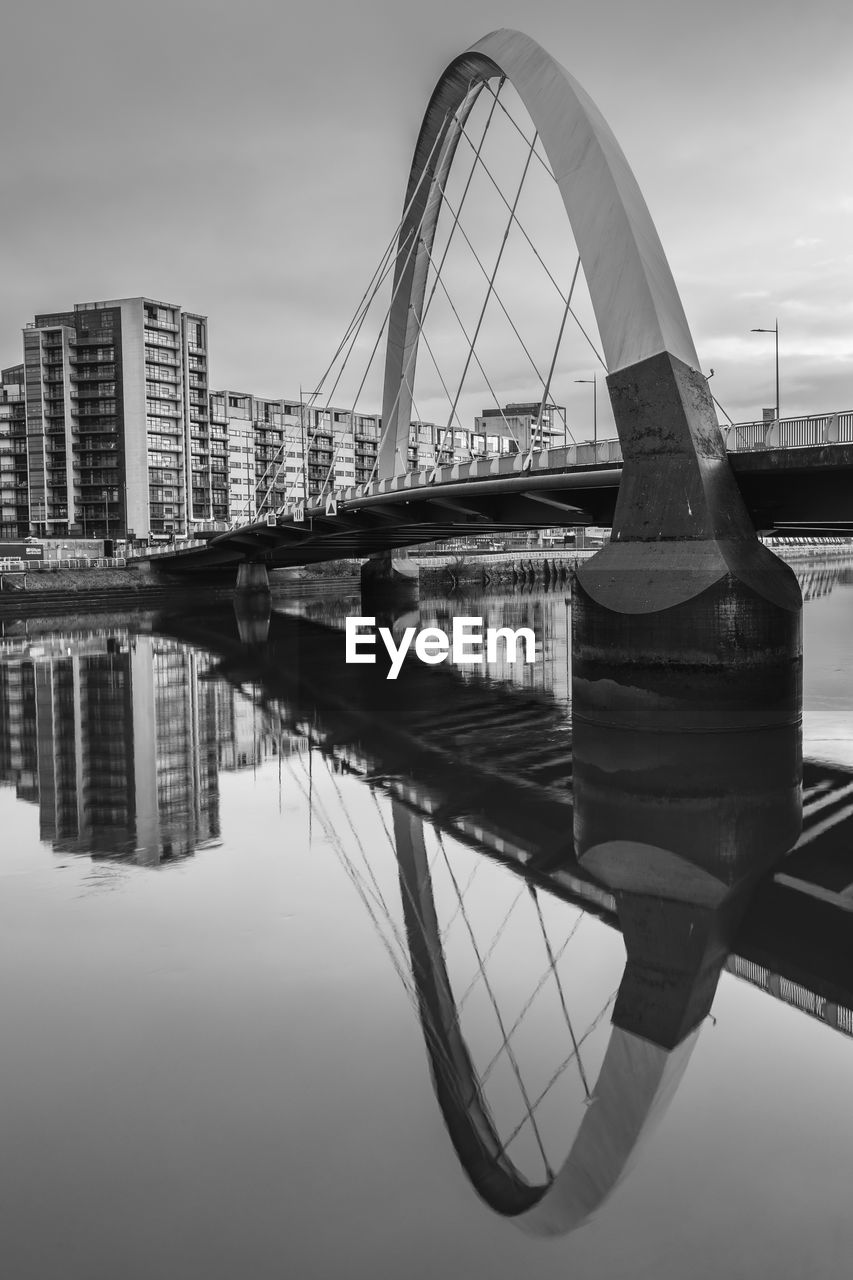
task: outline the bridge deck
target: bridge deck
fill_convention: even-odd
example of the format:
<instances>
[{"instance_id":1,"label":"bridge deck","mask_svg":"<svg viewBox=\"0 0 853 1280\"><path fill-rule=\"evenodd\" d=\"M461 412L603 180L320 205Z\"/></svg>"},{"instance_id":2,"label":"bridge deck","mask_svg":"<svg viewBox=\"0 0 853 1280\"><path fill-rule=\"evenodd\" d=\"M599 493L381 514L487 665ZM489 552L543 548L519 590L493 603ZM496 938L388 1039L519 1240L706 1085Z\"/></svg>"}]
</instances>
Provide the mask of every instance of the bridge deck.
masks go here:
<instances>
[{"instance_id":1,"label":"bridge deck","mask_svg":"<svg viewBox=\"0 0 853 1280\"><path fill-rule=\"evenodd\" d=\"M375 553L459 535L460 530L500 532L553 526L611 525L622 472L619 440L545 451L528 458L518 455L473 460L438 469L436 473L414 472L347 491L305 509L303 520L285 511L217 535L189 549L162 553L156 561L170 572L200 572L231 567L245 560L259 560L271 567L304 565L332 559L367 557ZM853 534L853 442L831 442L795 447L759 447L730 452L729 461L756 530L813 536Z\"/></svg>"}]
</instances>

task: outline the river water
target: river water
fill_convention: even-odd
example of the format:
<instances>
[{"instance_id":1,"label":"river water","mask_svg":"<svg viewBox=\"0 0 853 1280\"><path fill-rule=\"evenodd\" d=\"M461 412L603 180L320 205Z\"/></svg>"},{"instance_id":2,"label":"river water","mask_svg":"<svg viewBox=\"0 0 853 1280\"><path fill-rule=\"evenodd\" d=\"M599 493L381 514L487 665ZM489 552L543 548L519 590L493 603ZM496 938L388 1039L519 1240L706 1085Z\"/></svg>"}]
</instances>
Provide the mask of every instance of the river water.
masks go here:
<instances>
[{"instance_id":1,"label":"river water","mask_svg":"<svg viewBox=\"0 0 853 1280\"><path fill-rule=\"evenodd\" d=\"M269 630L224 608L5 624L0 642L0 1202L2 1271L13 1280L93 1280L435 1277L836 1277L847 1273L853 1248L853 658L853 569L834 563L798 566L804 593L803 785L738 762L717 801L691 790L644 803L700 845L725 809L728 855L761 846L767 863L730 910L689 887L675 904L644 892L615 898L573 859L573 804L633 813L625 796L572 795L570 602L564 590L421 601L420 624L450 628L454 614L536 631L537 662L464 670L409 664L398 682L343 661L343 618L361 612L358 597L327 593L276 601ZM776 818L801 811L802 835Z\"/></svg>"}]
</instances>

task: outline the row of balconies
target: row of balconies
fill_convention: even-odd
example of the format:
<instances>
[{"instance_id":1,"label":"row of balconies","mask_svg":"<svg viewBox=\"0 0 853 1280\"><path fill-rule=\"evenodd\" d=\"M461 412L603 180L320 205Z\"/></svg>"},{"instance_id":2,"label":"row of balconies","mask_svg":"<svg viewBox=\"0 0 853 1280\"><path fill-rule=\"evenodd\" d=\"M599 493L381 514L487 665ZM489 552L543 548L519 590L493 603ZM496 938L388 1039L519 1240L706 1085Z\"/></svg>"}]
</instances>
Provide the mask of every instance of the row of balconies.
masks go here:
<instances>
[{"instance_id":1,"label":"row of balconies","mask_svg":"<svg viewBox=\"0 0 853 1280\"><path fill-rule=\"evenodd\" d=\"M145 331L166 332L177 334L179 326L171 322L161 319L146 311L144 319L144 327Z\"/></svg>"}]
</instances>

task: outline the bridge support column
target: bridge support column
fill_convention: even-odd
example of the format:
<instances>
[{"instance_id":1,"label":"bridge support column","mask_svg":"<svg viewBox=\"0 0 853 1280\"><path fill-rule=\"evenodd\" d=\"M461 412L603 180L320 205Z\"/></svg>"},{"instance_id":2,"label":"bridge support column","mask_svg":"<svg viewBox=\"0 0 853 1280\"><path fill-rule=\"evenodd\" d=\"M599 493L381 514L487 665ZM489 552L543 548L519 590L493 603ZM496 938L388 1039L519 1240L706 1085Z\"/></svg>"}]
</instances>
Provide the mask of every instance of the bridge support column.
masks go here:
<instances>
[{"instance_id":1,"label":"bridge support column","mask_svg":"<svg viewBox=\"0 0 853 1280\"><path fill-rule=\"evenodd\" d=\"M615 374L607 378L625 461L610 544L577 570L573 604L573 714L575 719L616 726L663 729L738 728L798 722L801 703L801 596L794 573L758 541L727 460L706 380L699 372L665 352Z\"/></svg>"},{"instance_id":2,"label":"bridge support column","mask_svg":"<svg viewBox=\"0 0 853 1280\"><path fill-rule=\"evenodd\" d=\"M361 586L362 606L366 614L373 614L393 606L410 607L417 604L419 597L419 567L408 558L406 551L392 551L378 554L365 561L361 568Z\"/></svg>"},{"instance_id":3,"label":"bridge support column","mask_svg":"<svg viewBox=\"0 0 853 1280\"><path fill-rule=\"evenodd\" d=\"M234 610L241 642L248 645L259 645L265 643L268 637L271 612L271 598L267 566L261 563L245 562L238 566L237 586L234 598Z\"/></svg>"}]
</instances>

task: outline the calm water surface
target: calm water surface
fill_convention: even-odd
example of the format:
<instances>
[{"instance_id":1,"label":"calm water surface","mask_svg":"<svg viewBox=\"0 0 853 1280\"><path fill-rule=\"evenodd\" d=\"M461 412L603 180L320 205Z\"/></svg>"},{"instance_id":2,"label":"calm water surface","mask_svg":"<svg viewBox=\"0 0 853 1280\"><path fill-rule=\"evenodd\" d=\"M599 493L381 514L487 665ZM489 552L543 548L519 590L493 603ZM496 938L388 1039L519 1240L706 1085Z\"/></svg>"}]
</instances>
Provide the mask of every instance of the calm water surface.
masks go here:
<instances>
[{"instance_id":1,"label":"calm water surface","mask_svg":"<svg viewBox=\"0 0 853 1280\"><path fill-rule=\"evenodd\" d=\"M375 1277L834 1277L847 1274L853 1247L853 839L853 572L837 565L804 567L803 833L795 851L753 886L723 949L715 909L662 906L638 947L714 935L682 981L651 991L642 958L629 991L624 938L610 898L572 860L569 603L563 591L421 602L421 622L447 626L454 613L482 614L494 625L533 625L543 647L534 668L493 668L489 677L418 665L392 684L371 668L344 667L340 626L358 597L324 596L277 604L265 643L228 610L6 626L0 645L0 1146L0 1256L11 1280ZM747 800L732 829L746 832L763 802ZM684 1009L701 1008L696 1029L671 1030Z\"/></svg>"}]
</instances>

